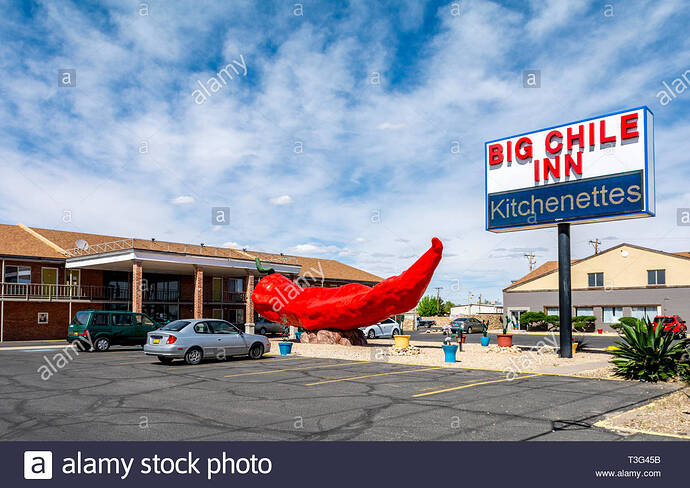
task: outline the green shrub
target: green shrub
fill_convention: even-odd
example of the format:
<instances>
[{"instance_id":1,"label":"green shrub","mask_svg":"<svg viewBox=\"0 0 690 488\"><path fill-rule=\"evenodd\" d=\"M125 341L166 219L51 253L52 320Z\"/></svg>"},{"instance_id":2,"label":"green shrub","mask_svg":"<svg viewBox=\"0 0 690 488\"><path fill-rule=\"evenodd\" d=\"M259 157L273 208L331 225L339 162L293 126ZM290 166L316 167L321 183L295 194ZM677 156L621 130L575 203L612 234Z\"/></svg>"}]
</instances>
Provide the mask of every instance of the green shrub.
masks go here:
<instances>
[{"instance_id":1,"label":"green shrub","mask_svg":"<svg viewBox=\"0 0 690 488\"><path fill-rule=\"evenodd\" d=\"M581 332L593 332L595 328L596 317L592 316L575 316L572 320L572 325L574 330Z\"/></svg>"},{"instance_id":2,"label":"green shrub","mask_svg":"<svg viewBox=\"0 0 690 488\"><path fill-rule=\"evenodd\" d=\"M560 319L559 315L548 315L546 318L546 323L550 325L549 329L553 330L557 330L559 328L560 324Z\"/></svg>"},{"instance_id":3,"label":"green shrub","mask_svg":"<svg viewBox=\"0 0 690 488\"><path fill-rule=\"evenodd\" d=\"M673 336L663 332L663 327L657 327L655 331L651 322L647 320L635 320L635 326L622 324L622 341L616 341L617 348L612 353L617 358L610 361L617 367L617 374L626 378L652 382L665 381L678 373L680 359L683 354L687 341L681 341L673 345Z\"/></svg>"},{"instance_id":4,"label":"green shrub","mask_svg":"<svg viewBox=\"0 0 690 488\"><path fill-rule=\"evenodd\" d=\"M546 314L542 312L525 312L520 315L520 325L526 327L533 323L544 322L546 318Z\"/></svg>"},{"instance_id":5,"label":"green shrub","mask_svg":"<svg viewBox=\"0 0 690 488\"><path fill-rule=\"evenodd\" d=\"M611 324L610 326L615 329L620 329L623 325L627 325L634 328L638 321L639 320L632 317L621 317L618 323Z\"/></svg>"},{"instance_id":6,"label":"green shrub","mask_svg":"<svg viewBox=\"0 0 690 488\"><path fill-rule=\"evenodd\" d=\"M522 328L529 330L542 329L546 330L548 327L548 317L545 313L541 312L525 312L520 315L520 324Z\"/></svg>"}]
</instances>

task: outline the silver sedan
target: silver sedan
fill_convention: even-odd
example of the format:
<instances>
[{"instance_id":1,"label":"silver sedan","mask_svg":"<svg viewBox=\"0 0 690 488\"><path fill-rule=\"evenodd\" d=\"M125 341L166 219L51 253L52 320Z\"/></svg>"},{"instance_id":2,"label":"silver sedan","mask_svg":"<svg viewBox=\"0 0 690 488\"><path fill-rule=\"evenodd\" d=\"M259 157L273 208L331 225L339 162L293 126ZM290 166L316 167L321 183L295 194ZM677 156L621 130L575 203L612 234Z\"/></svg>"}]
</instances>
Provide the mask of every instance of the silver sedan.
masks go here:
<instances>
[{"instance_id":1,"label":"silver sedan","mask_svg":"<svg viewBox=\"0 0 690 488\"><path fill-rule=\"evenodd\" d=\"M270 343L266 337L252 334L246 334L233 325L225 321L214 319L191 319L187 320L177 320L148 333L144 351L148 355L155 355L163 364L169 364L176 359L184 359L188 364L193 365L199 364L204 358L224 359L232 356L247 355L252 359L259 359L265 353L270 351Z\"/></svg>"}]
</instances>

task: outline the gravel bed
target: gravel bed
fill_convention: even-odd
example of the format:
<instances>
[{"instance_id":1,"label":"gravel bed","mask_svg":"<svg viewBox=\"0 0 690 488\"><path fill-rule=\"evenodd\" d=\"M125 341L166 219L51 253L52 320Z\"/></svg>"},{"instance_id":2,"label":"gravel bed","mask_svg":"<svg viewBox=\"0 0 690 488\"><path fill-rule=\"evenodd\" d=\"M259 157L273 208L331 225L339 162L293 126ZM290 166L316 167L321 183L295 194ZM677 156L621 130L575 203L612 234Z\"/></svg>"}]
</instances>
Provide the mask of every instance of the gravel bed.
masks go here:
<instances>
[{"instance_id":1,"label":"gravel bed","mask_svg":"<svg viewBox=\"0 0 690 488\"><path fill-rule=\"evenodd\" d=\"M682 389L647 405L633 409L600 422L597 425L608 429L626 431L626 429L646 431L662 434L678 435L690 438L690 387Z\"/></svg>"},{"instance_id":2,"label":"gravel bed","mask_svg":"<svg viewBox=\"0 0 690 488\"><path fill-rule=\"evenodd\" d=\"M376 361L416 365L487 369L518 373L523 372L578 373L601 368L602 362L608 360L608 355L589 353L576 353L573 358L559 358L553 349L544 349L540 351L524 351L514 347L508 351L493 347L483 347L478 344L463 344L463 351L457 351L457 363L446 363L440 345L431 345L421 342L411 344L419 349L419 354L409 355L392 355L390 343L369 344L368 346L345 346L321 344L311 344L293 343L293 355L310 357L365 361Z\"/></svg>"}]
</instances>

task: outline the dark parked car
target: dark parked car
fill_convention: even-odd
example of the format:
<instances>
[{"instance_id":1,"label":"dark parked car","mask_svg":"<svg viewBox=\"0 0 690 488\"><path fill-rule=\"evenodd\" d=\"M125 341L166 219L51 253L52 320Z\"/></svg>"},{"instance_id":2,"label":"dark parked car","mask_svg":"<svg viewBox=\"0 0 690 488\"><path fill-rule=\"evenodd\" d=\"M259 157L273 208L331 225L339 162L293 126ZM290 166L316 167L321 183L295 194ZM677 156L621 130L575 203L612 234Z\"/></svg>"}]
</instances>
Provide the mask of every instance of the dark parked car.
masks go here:
<instances>
[{"instance_id":1,"label":"dark parked car","mask_svg":"<svg viewBox=\"0 0 690 488\"><path fill-rule=\"evenodd\" d=\"M450 329L451 333L458 333L460 328L462 328L464 334L481 333L483 325L482 322L475 318L469 317L460 317L453 320L450 325Z\"/></svg>"},{"instance_id":2,"label":"dark parked car","mask_svg":"<svg viewBox=\"0 0 690 488\"><path fill-rule=\"evenodd\" d=\"M416 320L416 324L418 329L424 327L430 328L435 326L435 321L433 320L423 320L418 316Z\"/></svg>"},{"instance_id":3,"label":"dark parked car","mask_svg":"<svg viewBox=\"0 0 690 488\"><path fill-rule=\"evenodd\" d=\"M260 335L275 334L281 334L284 332L285 326L282 324L269 321L262 317L260 317L255 324L255 332Z\"/></svg>"},{"instance_id":4,"label":"dark parked car","mask_svg":"<svg viewBox=\"0 0 690 488\"><path fill-rule=\"evenodd\" d=\"M90 310L77 312L68 327L67 340L70 344L76 341L80 348L87 350L92 349L97 352L107 351L111 345L145 345L147 333L157 329L163 325L153 321L147 314L122 311L110 311Z\"/></svg>"}]
</instances>

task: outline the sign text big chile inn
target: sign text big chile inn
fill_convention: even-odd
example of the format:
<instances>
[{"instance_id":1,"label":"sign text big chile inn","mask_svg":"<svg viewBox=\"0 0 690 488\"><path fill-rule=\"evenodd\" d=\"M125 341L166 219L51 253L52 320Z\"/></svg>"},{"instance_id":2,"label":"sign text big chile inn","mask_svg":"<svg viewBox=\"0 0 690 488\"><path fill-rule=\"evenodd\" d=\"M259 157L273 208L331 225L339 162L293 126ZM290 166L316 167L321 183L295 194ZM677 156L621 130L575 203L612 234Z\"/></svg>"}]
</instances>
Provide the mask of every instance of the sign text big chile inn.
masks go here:
<instances>
[{"instance_id":1,"label":"sign text big chile inn","mask_svg":"<svg viewBox=\"0 0 690 488\"><path fill-rule=\"evenodd\" d=\"M646 106L505 138L490 141L485 144L486 230L499 232L544 227L566 222L581 223L629 218L653 216L655 212L654 180L653 115Z\"/></svg>"}]
</instances>

